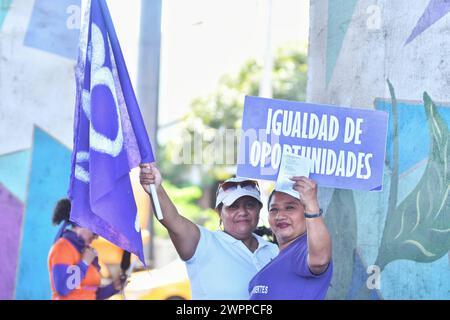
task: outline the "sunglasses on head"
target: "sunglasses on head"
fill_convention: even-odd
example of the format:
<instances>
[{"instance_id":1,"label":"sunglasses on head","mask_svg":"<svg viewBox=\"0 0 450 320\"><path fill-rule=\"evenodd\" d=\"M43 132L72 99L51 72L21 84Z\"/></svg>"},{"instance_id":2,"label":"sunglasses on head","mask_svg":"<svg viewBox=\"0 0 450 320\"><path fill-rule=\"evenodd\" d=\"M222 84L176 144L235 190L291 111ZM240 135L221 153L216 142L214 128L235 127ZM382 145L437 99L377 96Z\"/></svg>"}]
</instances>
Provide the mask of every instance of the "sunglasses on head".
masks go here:
<instances>
[{"instance_id":1,"label":"sunglasses on head","mask_svg":"<svg viewBox=\"0 0 450 320\"><path fill-rule=\"evenodd\" d=\"M218 195L220 191L227 192L229 192L235 190L239 187L243 189L252 190L256 189L260 194L260 191L259 186L257 181L248 180L240 182L228 181L227 181L220 184L217 190L216 195L217 196Z\"/></svg>"}]
</instances>

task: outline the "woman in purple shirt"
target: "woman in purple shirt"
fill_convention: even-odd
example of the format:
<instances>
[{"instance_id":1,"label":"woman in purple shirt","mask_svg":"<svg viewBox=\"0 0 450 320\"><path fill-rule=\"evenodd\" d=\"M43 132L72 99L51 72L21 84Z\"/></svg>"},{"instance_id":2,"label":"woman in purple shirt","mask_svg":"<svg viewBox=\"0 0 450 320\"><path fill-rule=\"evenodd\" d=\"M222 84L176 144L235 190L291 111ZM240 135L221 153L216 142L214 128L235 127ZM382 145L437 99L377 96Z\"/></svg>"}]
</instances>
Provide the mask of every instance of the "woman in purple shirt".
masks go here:
<instances>
[{"instance_id":1,"label":"woman in purple shirt","mask_svg":"<svg viewBox=\"0 0 450 320\"><path fill-rule=\"evenodd\" d=\"M317 195L317 184L312 180L305 177L291 177L295 183L293 189L285 192L273 191L268 200L269 223L278 243L280 251L279 255L258 272L249 283L250 300L274 300L278 299L297 300L317 300L325 298L332 277L331 242L329 233L322 217L322 211L319 206Z\"/></svg>"}]
</instances>

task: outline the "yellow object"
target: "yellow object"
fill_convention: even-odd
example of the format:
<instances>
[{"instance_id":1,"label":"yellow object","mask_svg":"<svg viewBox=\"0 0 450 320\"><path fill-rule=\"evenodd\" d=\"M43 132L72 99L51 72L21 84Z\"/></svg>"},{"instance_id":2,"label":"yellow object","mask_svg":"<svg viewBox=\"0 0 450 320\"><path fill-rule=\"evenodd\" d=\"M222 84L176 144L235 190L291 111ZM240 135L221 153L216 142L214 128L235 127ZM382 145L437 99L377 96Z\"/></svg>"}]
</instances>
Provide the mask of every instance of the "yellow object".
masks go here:
<instances>
[{"instance_id":1,"label":"yellow object","mask_svg":"<svg viewBox=\"0 0 450 320\"><path fill-rule=\"evenodd\" d=\"M191 299L191 292L189 282L186 275L185 279L178 277L171 283L160 283L145 287L145 283L148 283L147 278L142 281L139 277L138 283L144 284L144 287L137 291L132 290L126 294L126 299L153 300L180 299ZM150 204L150 199L148 195L141 186L139 180L139 168L133 168L130 173L130 177L140 222L143 246L146 248L150 242L150 234L147 229L149 220ZM110 278L121 262L123 250L110 242L100 237L91 244L97 250L103 278ZM132 278L148 274L148 270L132 273ZM123 299L122 295L118 294L109 299L118 300ZM134 261L138 258L132 254L131 261ZM108 266L117 266L114 268L109 269ZM156 278L160 278L158 275Z\"/></svg>"},{"instance_id":2,"label":"yellow object","mask_svg":"<svg viewBox=\"0 0 450 320\"><path fill-rule=\"evenodd\" d=\"M126 300L191 300L191 292L190 285L188 279L186 280L157 287L151 289L147 292L138 295L127 293L126 296ZM108 299L110 300L123 300L123 296L121 294L117 294Z\"/></svg>"},{"instance_id":3,"label":"yellow object","mask_svg":"<svg viewBox=\"0 0 450 320\"><path fill-rule=\"evenodd\" d=\"M162 267L156 269L133 272L125 289L126 300L173 300L177 299L191 300L191 291L185 264L181 259L177 259Z\"/></svg>"},{"instance_id":4,"label":"yellow object","mask_svg":"<svg viewBox=\"0 0 450 320\"><path fill-rule=\"evenodd\" d=\"M92 247L96 249L98 253L100 263L105 264L120 264L121 262L123 250L110 242L103 238L100 237L92 242ZM148 230L141 229L141 232L143 244L144 246L150 242L150 236ZM133 254L131 259L137 259Z\"/></svg>"},{"instance_id":5,"label":"yellow object","mask_svg":"<svg viewBox=\"0 0 450 320\"><path fill-rule=\"evenodd\" d=\"M191 300L191 291L189 281L186 279L185 281L173 283L158 287L150 289L149 292L139 296L139 300Z\"/></svg>"},{"instance_id":6,"label":"yellow object","mask_svg":"<svg viewBox=\"0 0 450 320\"><path fill-rule=\"evenodd\" d=\"M99 261L103 264L120 264L122 257L123 250L103 238L100 237L92 242L92 247L98 251Z\"/></svg>"}]
</instances>

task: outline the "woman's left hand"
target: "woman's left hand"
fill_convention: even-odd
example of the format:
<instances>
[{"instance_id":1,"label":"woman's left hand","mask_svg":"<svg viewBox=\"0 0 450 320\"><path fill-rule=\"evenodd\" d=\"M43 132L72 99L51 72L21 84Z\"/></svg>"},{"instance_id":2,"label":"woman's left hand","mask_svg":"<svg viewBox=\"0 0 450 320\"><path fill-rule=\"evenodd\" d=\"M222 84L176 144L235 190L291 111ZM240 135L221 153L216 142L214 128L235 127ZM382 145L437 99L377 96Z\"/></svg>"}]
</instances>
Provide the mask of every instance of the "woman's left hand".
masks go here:
<instances>
[{"instance_id":1,"label":"woman's left hand","mask_svg":"<svg viewBox=\"0 0 450 320\"><path fill-rule=\"evenodd\" d=\"M318 190L317 185L313 180L306 177L300 176L295 176L290 178L294 183L293 189L300 193L301 200L307 212L317 212L320 210L317 195Z\"/></svg>"}]
</instances>

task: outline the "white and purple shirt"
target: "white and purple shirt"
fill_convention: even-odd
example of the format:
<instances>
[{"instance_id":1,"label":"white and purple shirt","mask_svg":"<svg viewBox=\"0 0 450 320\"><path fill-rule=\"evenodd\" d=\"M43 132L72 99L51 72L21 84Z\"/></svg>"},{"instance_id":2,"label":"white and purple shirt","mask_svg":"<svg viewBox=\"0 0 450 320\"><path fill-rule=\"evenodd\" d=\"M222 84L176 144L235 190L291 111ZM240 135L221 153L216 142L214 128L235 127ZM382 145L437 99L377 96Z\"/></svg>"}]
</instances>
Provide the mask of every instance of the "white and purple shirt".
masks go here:
<instances>
[{"instance_id":1,"label":"white and purple shirt","mask_svg":"<svg viewBox=\"0 0 450 320\"><path fill-rule=\"evenodd\" d=\"M307 238L306 234L301 236L292 243L275 258L256 274L249 283L250 300L320 300L324 299L328 290L332 276L333 266L331 260L326 271L319 275L315 275L310 271L307 260L308 255Z\"/></svg>"},{"instance_id":2,"label":"white and purple shirt","mask_svg":"<svg viewBox=\"0 0 450 320\"><path fill-rule=\"evenodd\" d=\"M261 269L273 258L278 255L278 248L275 244L270 243L259 236L254 234L258 242L258 247L253 253L245 246L243 242L222 231L210 231L199 225L200 233L200 239L193 257L186 261L187 270L190 282L193 300L248 300L249 296L247 287L250 280Z\"/></svg>"}]
</instances>

